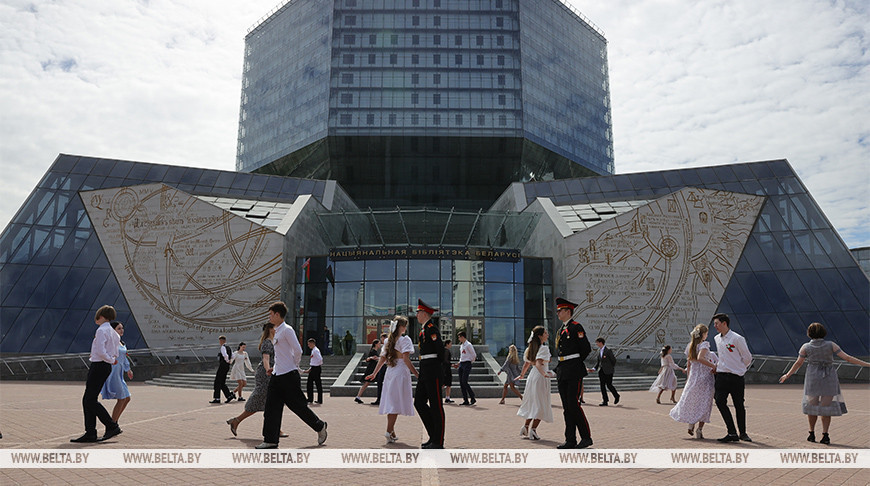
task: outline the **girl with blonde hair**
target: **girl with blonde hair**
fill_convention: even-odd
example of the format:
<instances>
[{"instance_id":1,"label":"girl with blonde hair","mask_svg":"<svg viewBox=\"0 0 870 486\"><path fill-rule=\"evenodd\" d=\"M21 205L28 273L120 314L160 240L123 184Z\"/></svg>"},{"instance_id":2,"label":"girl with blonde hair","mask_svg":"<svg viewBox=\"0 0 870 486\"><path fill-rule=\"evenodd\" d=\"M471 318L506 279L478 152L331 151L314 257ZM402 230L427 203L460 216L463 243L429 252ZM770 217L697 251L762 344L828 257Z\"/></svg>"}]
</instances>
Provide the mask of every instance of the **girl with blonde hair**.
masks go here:
<instances>
[{"instance_id":1,"label":"girl with blonde hair","mask_svg":"<svg viewBox=\"0 0 870 486\"><path fill-rule=\"evenodd\" d=\"M703 440L703 426L710 421L714 392L714 373L716 368L717 356L710 349L710 343L706 341L708 334L708 327L703 324L698 324L690 334L691 340L685 352L688 357L687 370L688 378L679 402L670 410L670 415L675 421L689 424L688 434ZM696 432L694 424L698 425Z\"/></svg>"},{"instance_id":2,"label":"girl with blonde hair","mask_svg":"<svg viewBox=\"0 0 870 486\"><path fill-rule=\"evenodd\" d=\"M508 355L503 365L496 375L506 372L506 379L503 388L503 393L499 404L504 404L509 386L513 392L521 399L524 397L516 387L516 382L521 374L520 362L516 346L512 344L509 347Z\"/></svg>"}]
</instances>

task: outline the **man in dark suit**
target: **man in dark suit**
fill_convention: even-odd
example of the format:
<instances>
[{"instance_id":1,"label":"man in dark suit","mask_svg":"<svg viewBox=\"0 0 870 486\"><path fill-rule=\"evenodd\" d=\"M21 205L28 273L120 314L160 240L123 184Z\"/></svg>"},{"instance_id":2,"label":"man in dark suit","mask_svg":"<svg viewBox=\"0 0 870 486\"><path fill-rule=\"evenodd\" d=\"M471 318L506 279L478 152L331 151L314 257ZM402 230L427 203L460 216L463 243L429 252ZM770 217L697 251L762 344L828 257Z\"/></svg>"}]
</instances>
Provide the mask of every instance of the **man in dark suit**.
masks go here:
<instances>
[{"instance_id":1,"label":"man in dark suit","mask_svg":"<svg viewBox=\"0 0 870 486\"><path fill-rule=\"evenodd\" d=\"M583 326L572 319L573 313L577 305L562 298L556 298L557 316L562 325L556 337L556 346L558 361L556 370L558 389L562 404L565 423L565 442L557 447L558 449L585 448L593 444L588 422L580 404L580 395L582 378L587 375L587 370L583 362L592 349L590 345ZM578 444L577 440L577 432L582 439Z\"/></svg>"},{"instance_id":2,"label":"man in dark suit","mask_svg":"<svg viewBox=\"0 0 870 486\"><path fill-rule=\"evenodd\" d=\"M225 336L221 335L219 339L220 346L218 356L218 368L213 385L213 399L210 403L217 404L221 403L220 397L221 391L226 398L226 403L230 402L237 397L230 391L226 384L227 374L230 368L230 360L232 356L232 351L226 344L227 340Z\"/></svg>"},{"instance_id":3,"label":"man in dark suit","mask_svg":"<svg viewBox=\"0 0 870 486\"><path fill-rule=\"evenodd\" d=\"M442 370L444 347L437 324L437 320L431 317L438 310L418 299L417 321L422 324L418 342L420 355L419 360L419 373L414 400L414 405L430 438L420 446L424 449L444 449L445 418L441 396Z\"/></svg>"},{"instance_id":4,"label":"man in dark suit","mask_svg":"<svg viewBox=\"0 0 870 486\"><path fill-rule=\"evenodd\" d=\"M613 384L613 378L616 361L616 359L612 351L606 347L604 338L596 338L596 345L599 349L598 354L598 360L594 368L588 371L598 371L601 390L603 401L599 406L608 406L608 401L607 388L614 395L614 404L619 404L620 396Z\"/></svg>"}]
</instances>

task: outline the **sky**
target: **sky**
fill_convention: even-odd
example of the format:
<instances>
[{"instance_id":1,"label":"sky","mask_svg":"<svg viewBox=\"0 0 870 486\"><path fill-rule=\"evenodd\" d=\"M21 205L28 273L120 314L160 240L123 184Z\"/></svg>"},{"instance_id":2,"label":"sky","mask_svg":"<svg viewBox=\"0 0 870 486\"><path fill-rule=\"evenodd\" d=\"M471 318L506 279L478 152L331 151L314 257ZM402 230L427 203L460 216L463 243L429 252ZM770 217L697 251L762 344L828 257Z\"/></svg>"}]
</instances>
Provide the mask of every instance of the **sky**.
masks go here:
<instances>
[{"instance_id":1,"label":"sky","mask_svg":"<svg viewBox=\"0 0 870 486\"><path fill-rule=\"evenodd\" d=\"M572 0L571 4L601 29L607 36L616 173L627 173L787 158L849 248L870 246L870 22L870 3L863 0L609 0L605 2ZM244 42L246 31L280 4L278 0L87 0L0 0L0 227L4 229L59 153L230 170L234 171Z\"/></svg>"}]
</instances>

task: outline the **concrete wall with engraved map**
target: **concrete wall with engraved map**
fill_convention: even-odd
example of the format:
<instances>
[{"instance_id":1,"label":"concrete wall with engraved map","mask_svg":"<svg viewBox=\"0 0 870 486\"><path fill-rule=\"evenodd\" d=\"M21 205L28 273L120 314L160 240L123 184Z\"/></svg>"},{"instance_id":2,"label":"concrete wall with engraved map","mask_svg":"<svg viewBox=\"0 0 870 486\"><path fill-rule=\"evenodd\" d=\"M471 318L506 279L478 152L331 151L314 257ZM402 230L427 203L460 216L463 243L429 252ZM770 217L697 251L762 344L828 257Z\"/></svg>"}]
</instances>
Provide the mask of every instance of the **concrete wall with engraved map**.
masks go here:
<instances>
[{"instance_id":1,"label":"concrete wall with engraved map","mask_svg":"<svg viewBox=\"0 0 870 486\"><path fill-rule=\"evenodd\" d=\"M713 190L686 188L565 238L564 266L567 298L580 304L574 316L585 328L591 339L604 336L611 345L654 347L687 342L687 333L698 323L708 323L718 305L764 201L763 197Z\"/></svg>"},{"instance_id":2,"label":"concrete wall with engraved map","mask_svg":"<svg viewBox=\"0 0 870 486\"><path fill-rule=\"evenodd\" d=\"M269 303L279 299L281 286L283 235L164 184L147 184L137 186L82 192L82 198L108 260L149 347L214 343L218 335L225 334L233 346L241 340L250 341L259 336Z\"/></svg>"}]
</instances>

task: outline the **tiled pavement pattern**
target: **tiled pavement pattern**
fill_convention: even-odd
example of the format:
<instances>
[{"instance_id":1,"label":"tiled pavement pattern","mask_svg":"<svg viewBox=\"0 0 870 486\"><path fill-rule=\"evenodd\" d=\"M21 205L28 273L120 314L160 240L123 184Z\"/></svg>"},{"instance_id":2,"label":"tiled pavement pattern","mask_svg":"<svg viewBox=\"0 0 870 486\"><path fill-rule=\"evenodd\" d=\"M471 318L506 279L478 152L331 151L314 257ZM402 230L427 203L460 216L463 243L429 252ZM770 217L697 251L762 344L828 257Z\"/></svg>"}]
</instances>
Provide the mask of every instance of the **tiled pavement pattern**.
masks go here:
<instances>
[{"instance_id":1,"label":"tiled pavement pattern","mask_svg":"<svg viewBox=\"0 0 870 486\"><path fill-rule=\"evenodd\" d=\"M183 468L173 469L7 469L0 472L0 485L61 484L270 484L346 485L365 484L451 485L456 484L672 484L869 484L870 471L854 469L562 469L438 469L404 470L378 469L228 470ZM224 421L244 409L241 403L210 405L211 392L131 384L133 399L120 421L124 433L108 443L79 445L68 442L83 432L81 404L84 383L33 383L5 382L0 385L0 447L9 449L168 448L250 448L261 441L262 414L257 414L240 425L238 438L233 437ZM800 412L801 385L750 385L746 392L748 431L755 442L723 445L713 439L725 435L721 419L714 407L713 422L705 427L707 440L690 439L683 425L675 423L667 416L671 406L654 404L655 395L647 392L624 392L620 406L598 407L597 384L587 387L585 409L597 449L644 448L707 448L737 451L761 448L818 448L823 446L806 442L807 419ZM523 420L515 415L520 402L515 396L500 406L497 399L480 399L476 407L447 406L446 446L457 449L502 448L554 448L562 439L561 406L554 405L555 422L539 426L540 441L521 440L518 433ZM378 415L375 406L355 404L351 397L329 398L314 411L329 423L329 436L325 447L369 449L403 449L419 447L423 431L418 417L400 417L396 428L401 441L385 447L385 418ZM849 414L832 419L830 448L870 448L870 385L843 385ZM316 435L286 409L283 429L291 435L280 443L282 449L316 447Z\"/></svg>"}]
</instances>

